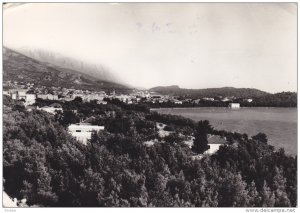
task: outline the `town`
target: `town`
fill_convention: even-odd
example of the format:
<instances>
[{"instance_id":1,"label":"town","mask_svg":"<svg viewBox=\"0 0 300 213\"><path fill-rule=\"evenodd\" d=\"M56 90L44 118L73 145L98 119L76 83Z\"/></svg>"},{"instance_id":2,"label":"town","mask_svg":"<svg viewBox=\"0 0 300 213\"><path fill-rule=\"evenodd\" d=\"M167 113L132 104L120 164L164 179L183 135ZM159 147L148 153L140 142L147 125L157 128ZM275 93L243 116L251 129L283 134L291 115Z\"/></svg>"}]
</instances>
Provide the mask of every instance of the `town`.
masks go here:
<instances>
[{"instance_id":1,"label":"town","mask_svg":"<svg viewBox=\"0 0 300 213\"><path fill-rule=\"evenodd\" d=\"M11 89L3 89L3 95L7 95L14 99L19 100L23 100L25 106L33 105L37 99L51 100L68 101L74 100L76 98L81 98L83 102L89 102L95 100L97 101L97 104L107 104L106 99L117 99L127 104L135 104L144 103L155 104L170 103L179 106L185 104L197 104L201 101L210 102L220 102L227 103L227 106L233 108L237 108L241 107L239 102L250 103L254 100L250 98L244 99L237 98L233 96L229 97L207 97L195 99L172 96L173 95L162 95L156 92L152 92L147 90L139 90L133 89L131 93L127 94L117 94L114 90L109 93L102 91L95 91L72 89L60 87L53 87L49 88L45 86L36 86L32 83L15 82L8 81L3 83L4 88L7 87Z\"/></svg>"}]
</instances>

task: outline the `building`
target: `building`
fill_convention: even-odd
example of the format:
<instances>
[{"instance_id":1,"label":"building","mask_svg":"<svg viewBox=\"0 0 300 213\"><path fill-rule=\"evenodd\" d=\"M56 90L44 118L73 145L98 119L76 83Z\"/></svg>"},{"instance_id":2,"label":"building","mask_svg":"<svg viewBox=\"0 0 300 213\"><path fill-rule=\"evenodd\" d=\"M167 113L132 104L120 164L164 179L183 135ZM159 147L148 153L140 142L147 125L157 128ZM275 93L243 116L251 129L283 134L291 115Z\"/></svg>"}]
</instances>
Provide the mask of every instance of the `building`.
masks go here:
<instances>
[{"instance_id":1,"label":"building","mask_svg":"<svg viewBox=\"0 0 300 213\"><path fill-rule=\"evenodd\" d=\"M25 103L24 104L25 106L32 105L36 102L36 95L34 94L26 94L25 97Z\"/></svg>"},{"instance_id":2,"label":"building","mask_svg":"<svg viewBox=\"0 0 300 213\"><path fill-rule=\"evenodd\" d=\"M57 104L55 103L49 106L45 106L40 108L41 107L37 107L37 110L42 110L52 114L57 114L55 113L59 111L63 111L63 110L60 104Z\"/></svg>"},{"instance_id":3,"label":"building","mask_svg":"<svg viewBox=\"0 0 300 213\"><path fill-rule=\"evenodd\" d=\"M127 95L118 95L120 96L115 96L115 98L125 103L129 103L127 102L130 101L130 97Z\"/></svg>"},{"instance_id":4,"label":"building","mask_svg":"<svg viewBox=\"0 0 300 213\"><path fill-rule=\"evenodd\" d=\"M223 138L217 135L212 135L208 136L208 144L210 148L206 151L205 150L205 154L212 154L218 151L221 145L226 144L226 140Z\"/></svg>"},{"instance_id":5,"label":"building","mask_svg":"<svg viewBox=\"0 0 300 213\"><path fill-rule=\"evenodd\" d=\"M19 100L24 99L25 101L26 95L27 90L21 89L10 89L8 92L8 93L11 97L12 99Z\"/></svg>"},{"instance_id":6,"label":"building","mask_svg":"<svg viewBox=\"0 0 300 213\"><path fill-rule=\"evenodd\" d=\"M19 96L22 97L26 96L26 92L28 91L24 90L19 90L18 93Z\"/></svg>"},{"instance_id":7,"label":"building","mask_svg":"<svg viewBox=\"0 0 300 213\"><path fill-rule=\"evenodd\" d=\"M90 123L78 123L76 124L72 124L68 127L68 131L70 132L72 136L74 136L77 140L85 145L87 144L87 141L91 139L91 136L93 131L97 131L104 130L104 126L91 125Z\"/></svg>"},{"instance_id":8,"label":"building","mask_svg":"<svg viewBox=\"0 0 300 213\"><path fill-rule=\"evenodd\" d=\"M11 94L11 98L14 100L18 99L17 98L17 94Z\"/></svg>"},{"instance_id":9,"label":"building","mask_svg":"<svg viewBox=\"0 0 300 213\"><path fill-rule=\"evenodd\" d=\"M38 94L37 97L38 98L46 100L58 100L58 95L46 94Z\"/></svg>"},{"instance_id":10,"label":"building","mask_svg":"<svg viewBox=\"0 0 300 213\"><path fill-rule=\"evenodd\" d=\"M182 104L183 102L178 100L174 100L174 103L177 104Z\"/></svg>"},{"instance_id":11,"label":"building","mask_svg":"<svg viewBox=\"0 0 300 213\"><path fill-rule=\"evenodd\" d=\"M204 99L203 97L203 100L210 101L214 101L214 98L209 98L205 97Z\"/></svg>"},{"instance_id":12,"label":"building","mask_svg":"<svg viewBox=\"0 0 300 213\"><path fill-rule=\"evenodd\" d=\"M240 103L229 103L229 108L236 109L240 108Z\"/></svg>"},{"instance_id":13,"label":"building","mask_svg":"<svg viewBox=\"0 0 300 213\"><path fill-rule=\"evenodd\" d=\"M97 104L101 104L106 105L108 103L105 101L99 101L98 99Z\"/></svg>"},{"instance_id":14,"label":"building","mask_svg":"<svg viewBox=\"0 0 300 213\"><path fill-rule=\"evenodd\" d=\"M222 103L223 102L231 101L231 99L227 97L226 97L222 99Z\"/></svg>"},{"instance_id":15,"label":"building","mask_svg":"<svg viewBox=\"0 0 300 213\"><path fill-rule=\"evenodd\" d=\"M251 103L252 101L253 103L253 99L243 99L243 101Z\"/></svg>"}]
</instances>

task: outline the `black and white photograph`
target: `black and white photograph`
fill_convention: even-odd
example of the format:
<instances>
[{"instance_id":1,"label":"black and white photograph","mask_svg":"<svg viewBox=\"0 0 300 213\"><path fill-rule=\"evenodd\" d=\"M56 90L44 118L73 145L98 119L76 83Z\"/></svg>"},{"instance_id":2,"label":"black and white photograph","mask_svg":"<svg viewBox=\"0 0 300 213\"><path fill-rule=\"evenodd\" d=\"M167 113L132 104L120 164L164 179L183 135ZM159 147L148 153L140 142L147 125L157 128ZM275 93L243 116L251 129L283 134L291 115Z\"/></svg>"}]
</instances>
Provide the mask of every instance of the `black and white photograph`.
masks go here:
<instances>
[{"instance_id":1,"label":"black and white photograph","mask_svg":"<svg viewBox=\"0 0 300 213\"><path fill-rule=\"evenodd\" d=\"M43 209L61 207L90 209L108 207L137 207L150 208L163 207L208 210L219 210L223 207L249 209L243 212L294 212L298 206L297 192L298 114L297 110L298 44L298 2L117 2L66 2L30 3L2 2L2 199L2 207L6 212L34 208Z\"/></svg>"}]
</instances>

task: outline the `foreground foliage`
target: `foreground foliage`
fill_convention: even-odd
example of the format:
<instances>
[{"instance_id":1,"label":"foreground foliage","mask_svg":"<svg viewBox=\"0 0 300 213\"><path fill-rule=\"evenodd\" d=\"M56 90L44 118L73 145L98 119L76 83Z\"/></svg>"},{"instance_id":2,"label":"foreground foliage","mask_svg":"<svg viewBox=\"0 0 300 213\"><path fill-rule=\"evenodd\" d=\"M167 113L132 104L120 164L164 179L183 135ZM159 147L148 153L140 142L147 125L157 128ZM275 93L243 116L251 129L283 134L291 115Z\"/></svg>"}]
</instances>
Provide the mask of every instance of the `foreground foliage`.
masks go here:
<instances>
[{"instance_id":1,"label":"foreground foliage","mask_svg":"<svg viewBox=\"0 0 300 213\"><path fill-rule=\"evenodd\" d=\"M178 134L190 134L208 126L208 122L197 123L179 116L161 115L138 108L127 108L119 103L109 104L105 106L94 105L94 111L81 112L75 116L89 118L95 124L103 124L108 127L106 131L94 133L90 142L86 147L79 143L67 133L61 122L65 122L63 115L53 116L41 111L27 112L23 106L8 99L4 99L3 161L4 189L10 196L20 199L26 198L29 205L36 204L42 206L108 206L211 206L242 206L246 207L263 206L296 206L297 200L297 158L285 155L283 148L276 152L273 147L267 144L267 138L263 133L251 138L244 134L233 133L208 129L202 130L213 134L225 136L230 143L221 147L216 154L204 157L200 160L192 160L193 152L183 143ZM155 122L163 122L174 129L174 134L164 143L156 143L152 146L146 146L142 143L147 140L157 138L162 141L157 134ZM87 109L88 105L78 102L72 106L79 110Z\"/></svg>"}]
</instances>

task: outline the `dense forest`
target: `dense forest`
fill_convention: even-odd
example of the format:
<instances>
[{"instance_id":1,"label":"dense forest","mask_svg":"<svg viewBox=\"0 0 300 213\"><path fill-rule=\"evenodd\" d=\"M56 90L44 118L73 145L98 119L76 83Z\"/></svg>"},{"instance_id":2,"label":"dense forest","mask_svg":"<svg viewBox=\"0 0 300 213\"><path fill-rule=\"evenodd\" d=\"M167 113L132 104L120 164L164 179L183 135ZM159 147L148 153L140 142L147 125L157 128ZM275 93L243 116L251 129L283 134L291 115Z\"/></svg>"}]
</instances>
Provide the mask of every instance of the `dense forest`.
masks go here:
<instances>
[{"instance_id":1,"label":"dense forest","mask_svg":"<svg viewBox=\"0 0 300 213\"><path fill-rule=\"evenodd\" d=\"M211 127L208 121L195 122L180 116L166 115L151 112L147 106L139 105L127 105L115 100L111 101L106 105L99 105L95 102L84 103L79 99L69 102L61 102L64 112L53 115L37 110L27 111L23 105L5 96L3 112L3 161L4 189L9 196L21 199L26 198L28 205L48 206L123 207L227 207L288 207L297 205L297 157L287 156L283 149L277 150L272 146L268 145L266 134L260 133L252 137L247 135L216 130ZM82 145L65 130L70 123L75 123L80 120L105 126L105 131L94 132L90 141L87 145ZM225 136L228 143L223 145L214 155L204 155L200 159L192 157L207 149L207 134ZM162 138L158 135L156 127L157 121L165 124L174 132L166 138ZM192 149L183 143L184 137L190 135L196 136ZM147 147L143 142L155 139L159 142ZM38 100L37 105L47 105L50 101Z\"/></svg>"}]
</instances>

